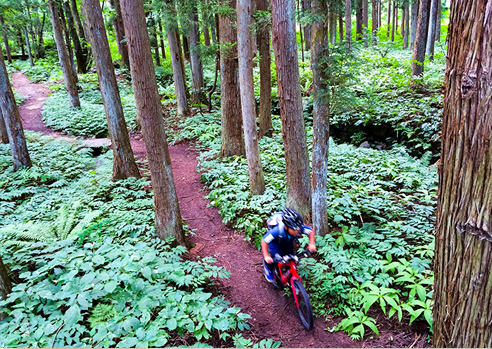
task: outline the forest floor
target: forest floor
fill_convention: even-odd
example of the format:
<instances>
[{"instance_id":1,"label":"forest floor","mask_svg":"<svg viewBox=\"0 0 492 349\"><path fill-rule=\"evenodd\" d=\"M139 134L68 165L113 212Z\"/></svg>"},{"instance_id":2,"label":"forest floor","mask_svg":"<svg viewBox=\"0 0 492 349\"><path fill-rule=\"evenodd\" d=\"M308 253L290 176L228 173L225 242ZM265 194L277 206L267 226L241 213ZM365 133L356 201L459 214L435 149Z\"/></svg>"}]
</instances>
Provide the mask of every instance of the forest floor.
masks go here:
<instances>
[{"instance_id":1,"label":"forest floor","mask_svg":"<svg viewBox=\"0 0 492 349\"><path fill-rule=\"evenodd\" d=\"M223 267L231 273L230 279L217 280L218 291L234 306L240 307L242 311L251 315L249 322L252 330L243 334L255 342L267 338L282 342L283 347L301 348L310 347L318 348L329 347L422 347L429 346L426 338L411 330L409 326L388 320L379 322L380 336L375 335L362 341L353 341L343 332L330 332L325 329L335 327L339 319L331 319L315 318L314 329L309 332L304 329L300 323L293 298L284 295L265 280L262 271L261 254L253 244L245 240L243 234L223 224L217 208L207 206L208 202L204 197L206 193L200 179L200 174L196 172L198 154L190 142L182 142L169 147L175 184L183 218L193 232L190 240L196 245L190 252L192 258L211 256L217 260L216 264ZM38 132L55 137L70 140L74 138L48 128L42 121L41 112L42 104L51 91L44 85L31 83L26 76L19 72L12 75L14 89L27 98L20 107L19 111L24 129ZM145 146L140 133L131 134L131 143L136 159L144 159L146 155ZM86 139L82 141L88 146L103 143L109 144L109 139L95 140Z\"/></svg>"}]
</instances>

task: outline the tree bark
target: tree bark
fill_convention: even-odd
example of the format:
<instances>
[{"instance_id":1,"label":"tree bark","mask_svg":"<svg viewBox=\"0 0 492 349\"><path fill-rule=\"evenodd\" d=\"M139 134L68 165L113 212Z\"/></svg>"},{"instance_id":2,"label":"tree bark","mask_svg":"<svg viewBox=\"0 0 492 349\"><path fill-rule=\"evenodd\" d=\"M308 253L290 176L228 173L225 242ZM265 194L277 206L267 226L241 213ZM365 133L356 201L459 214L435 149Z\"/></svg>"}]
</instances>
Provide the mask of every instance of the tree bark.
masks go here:
<instances>
[{"instance_id":1,"label":"tree bark","mask_svg":"<svg viewBox=\"0 0 492 349\"><path fill-rule=\"evenodd\" d=\"M190 52L188 40L186 36L184 34L182 37L182 46L184 57L184 59L188 62L190 62Z\"/></svg>"},{"instance_id":2,"label":"tree bark","mask_svg":"<svg viewBox=\"0 0 492 349\"><path fill-rule=\"evenodd\" d=\"M394 42L396 29L397 21L397 14L398 12L397 3L395 0L393 3L393 10L392 25L391 38L391 42Z\"/></svg>"},{"instance_id":3,"label":"tree bark","mask_svg":"<svg viewBox=\"0 0 492 349\"><path fill-rule=\"evenodd\" d=\"M429 0L421 0L416 33L415 41L413 51L413 61L411 65L412 76L419 76L423 74L424 68L425 51L426 49L428 15L429 9Z\"/></svg>"},{"instance_id":4,"label":"tree bark","mask_svg":"<svg viewBox=\"0 0 492 349\"><path fill-rule=\"evenodd\" d=\"M132 177L140 178L140 174L137 166L135 162L128 134L119 92L110 52L109 46L100 5L98 0L82 0L87 24L88 32L93 50L94 61L96 66L99 83L106 114L107 122L111 139L113 152L113 180L122 179L126 179Z\"/></svg>"},{"instance_id":5,"label":"tree bark","mask_svg":"<svg viewBox=\"0 0 492 349\"><path fill-rule=\"evenodd\" d=\"M167 16L165 24L166 28L168 44L169 45L174 81L175 91L177 98L177 115L181 117L186 117L190 115L190 110L188 104L186 92L184 70L182 69L182 65L180 59L181 52L178 47L177 36L177 22L174 15L175 11L174 3L169 0L168 5L170 6L171 16Z\"/></svg>"},{"instance_id":6,"label":"tree bark","mask_svg":"<svg viewBox=\"0 0 492 349\"><path fill-rule=\"evenodd\" d=\"M392 9L391 5L392 1L390 0L388 2L387 20L387 38L391 37L390 36L391 15L392 13L391 9Z\"/></svg>"},{"instance_id":7,"label":"tree bark","mask_svg":"<svg viewBox=\"0 0 492 349\"><path fill-rule=\"evenodd\" d=\"M323 70L325 68L319 60L325 57L329 56L329 47L326 26L324 25L325 21L322 20L312 23L312 35L313 39L311 49L311 60L313 75L314 94L313 97L313 146L312 165L313 169L312 182L313 191L312 196L312 219L314 231L321 236L328 234L327 199L327 183L329 144L329 99L326 97L327 87L324 81L326 81L326 75ZM326 6L323 0L313 0L313 15L321 15L326 13Z\"/></svg>"},{"instance_id":8,"label":"tree bark","mask_svg":"<svg viewBox=\"0 0 492 349\"><path fill-rule=\"evenodd\" d=\"M164 40L164 34L162 26L162 23L160 19L158 22L158 26L160 41L161 48L162 54L162 56L165 60L166 58L166 54Z\"/></svg>"},{"instance_id":9,"label":"tree bark","mask_svg":"<svg viewBox=\"0 0 492 349\"><path fill-rule=\"evenodd\" d=\"M409 5L408 3L404 3L404 11L403 9L404 14L403 19L404 17L404 25L405 29L403 35L403 48L406 49L408 48L409 33L410 29L409 24L410 26L409 15Z\"/></svg>"},{"instance_id":10,"label":"tree bark","mask_svg":"<svg viewBox=\"0 0 492 349\"><path fill-rule=\"evenodd\" d=\"M176 29L174 29L176 38L177 48L177 57L178 57L181 68L182 73L182 77L185 88L186 96L189 96L187 84L186 86L186 73L184 60L184 56L180 37L179 32L177 21L175 21ZM167 38L167 33L166 36Z\"/></svg>"},{"instance_id":11,"label":"tree bark","mask_svg":"<svg viewBox=\"0 0 492 349\"><path fill-rule=\"evenodd\" d=\"M329 33L330 41L331 45L336 43L337 31L337 17L335 4L331 4L330 6L329 4Z\"/></svg>"},{"instance_id":12,"label":"tree bark","mask_svg":"<svg viewBox=\"0 0 492 349\"><path fill-rule=\"evenodd\" d=\"M4 43L7 59L9 63L12 63L12 60L10 48L8 40L8 37L6 28L3 15L0 15L0 23L2 27L2 31Z\"/></svg>"},{"instance_id":13,"label":"tree bark","mask_svg":"<svg viewBox=\"0 0 492 349\"><path fill-rule=\"evenodd\" d=\"M11 87L4 60L2 49L0 48L0 107L8 136L13 160L13 165L14 171L24 166L31 167L32 165L25 138L22 125Z\"/></svg>"},{"instance_id":14,"label":"tree bark","mask_svg":"<svg viewBox=\"0 0 492 349\"><path fill-rule=\"evenodd\" d=\"M303 29L305 46L305 51L307 51L311 44L311 27L306 25ZM310 5L310 0L302 0L301 3L303 13L308 12L310 11L311 3ZM268 7L267 5L267 9L268 11Z\"/></svg>"},{"instance_id":15,"label":"tree bark","mask_svg":"<svg viewBox=\"0 0 492 349\"><path fill-rule=\"evenodd\" d=\"M371 7L372 5L372 29L373 45L377 45L378 27L379 29L378 16L378 0L372 0Z\"/></svg>"},{"instance_id":16,"label":"tree bark","mask_svg":"<svg viewBox=\"0 0 492 349\"><path fill-rule=\"evenodd\" d=\"M34 66L33 56L32 53L29 38L28 33L26 28L24 28L24 34L26 42L27 52L28 50L28 55L31 67Z\"/></svg>"},{"instance_id":17,"label":"tree bark","mask_svg":"<svg viewBox=\"0 0 492 349\"><path fill-rule=\"evenodd\" d=\"M270 31L269 26L265 25L257 29L257 37L260 59L259 66L260 64L260 105L259 128L259 136L260 140L264 136L271 136L273 128L271 116L272 98L271 75ZM268 0L256 0L256 7L258 11L268 11Z\"/></svg>"},{"instance_id":18,"label":"tree bark","mask_svg":"<svg viewBox=\"0 0 492 349\"><path fill-rule=\"evenodd\" d=\"M429 55L431 61L432 59L433 61L435 38L436 19L437 9L437 2L441 0L431 0L430 14L429 18L428 27L428 31L426 47L426 55Z\"/></svg>"},{"instance_id":19,"label":"tree bark","mask_svg":"<svg viewBox=\"0 0 492 349\"><path fill-rule=\"evenodd\" d=\"M9 140L7 130L3 116L1 109L0 107L0 143L4 144L8 144L9 142Z\"/></svg>"},{"instance_id":20,"label":"tree bark","mask_svg":"<svg viewBox=\"0 0 492 349\"><path fill-rule=\"evenodd\" d=\"M143 136L148 157L154 194L156 234L162 239L174 237L179 245L188 245L182 226L182 220L178 200L175 189L171 164L162 112L162 106L159 99L157 85L150 44L145 18L143 1L121 0L121 7L128 46L133 85L136 102L137 113L141 122Z\"/></svg>"},{"instance_id":21,"label":"tree bark","mask_svg":"<svg viewBox=\"0 0 492 349\"><path fill-rule=\"evenodd\" d=\"M440 42L441 30L442 10L442 8L441 1L438 0L437 3L436 21L435 26L436 26L435 31L435 40L436 42Z\"/></svg>"},{"instance_id":22,"label":"tree bark","mask_svg":"<svg viewBox=\"0 0 492 349\"><path fill-rule=\"evenodd\" d=\"M18 43L21 49L21 54L24 58L26 56L25 52L24 43L23 35L20 29L19 28L17 33L18 35Z\"/></svg>"},{"instance_id":23,"label":"tree bark","mask_svg":"<svg viewBox=\"0 0 492 349\"><path fill-rule=\"evenodd\" d=\"M123 23L122 15L121 11L120 0L111 0L110 2L115 11L115 16L113 22L113 26L115 31L117 44L119 53L121 57L121 63L124 67L129 68L129 63L128 50L127 43L125 39L125 31Z\"/></svg>"},{"instance_id":24,"label":"tree bark","mask_svg":"<svg viewBox=\"0 0 492 349\"><path fill-rule=\"evenodd\" d=\"M60 20L62 31L65 42L67 52L68 52L71 65L73 72L73 77L74 75L76 81L78 82L77 70L75 64L74 56L72 48L70 36L67 28L66 21L66 20L63 7L61 5L56 5L57 7L58 12Z\"/></svg>"},{"instance_id":25,"label":"tree bark","mask_svg":"<svg viewBox=\"0 0 492 349\"><path fill-rule=\"evenodd\" d=\"M339 35L339 39L340 43L344 41L344 29L343 16L342 12L339 12L338 17L338 21ZM310 44L309 42L308 44Z\"/></svg>"},{"instance_id":26,"label":"tree bark","mask_svg":"<svg viewBox=\"0 0 492 349\"><path fill-rule=\"evenodd\" d=\"M68 93L69 101L71 107L80 107L80 102L76 82L76 78L73 70L71 65L70 58L66 49L63 39L62 26L61 26L59 14L54 2L54 0L50 0L48 3L53 29L53 31L57 48L59 60Z\"/></svg>"},{"instance_id":27,"label":"tree bark","mask_svg":"<svg viewBox=\"0 0 492 349\"><path fill-rule=\"evenodd\" d=\"M294 0L271 0L272 18L272 33L276 64L278 88L278 95L282 125L282 132L286 163L286 185L288 193L285 206L297 210L303 217L307 218L311 210L311 195L309 166L302 106L300 87L299 66L297 60L297 47L294 17L295 5Z\"/></svg>"},{"instance_id":28,"label":"tree bark","mask_svg":"<svg viewBox=\"0 0 492 349\"><path fill-rule=\"evenodd\" d=\"M351 48L352 44L352 17L351 0L345 0L345 21L346 41L346 45L348 52Z\"/></svg>"},{"instance_id":29,"label":"tree bark","mask_svg":"<svg viewBox=\"0 0 492 349\"><path fill-rule=\"evenodd\" d=\"M5 301L12 290L12 285L6 268L0 255L0 300L1 300ZM6 317L6 313L1 312L0 315L0 321L3 321ZM0 307L0 311L1 309L3 307Z\"/></svg>"},{"instance_id":30,"label":"tree bark","mask_svg":"<svg viewBox=\"0 0 492 349\"><path fill-rule=\"evenodd\" d=\"M363 37L364 47L368 48L368 33L369 29L368 24L368 0L363 0Z\"/></svg>"},{"instance_id":31,"label":"tree bark","mask_svg":"<svg viewBox=\"0 0 492 349\"><path fill-rule=\"evenodd\" d=\"M219 38L220 46L225 48L220 55L220 67L221 105L221 148L220 157L240 156L244 154L245 152L242 128L243 121L242 117L238 76L237 36L236 25L236 19L234 15L219 15ZM230 13L235 13L236 9L236 0L222 0L222 6L227 6L231 9Z\"/></svg>"},{"instance_id":32,"label":"tree bark","mask_svg":"<svg viewBox=\"0 0 492 349\"><path fill-rule=\"evenodd\" d=\"M78 36L82 42L86 41L86 37L83 25L82 24L76 2L76 0L69 0L71 12L72 16L74 20Z\"/></svg>"},{"instance_id":33,"label":"tree bark","mask_svg":"<svg viewBox=\"0 0 492 349\"><path fill-rule=\"evenodd\" d=\"M189 42L190 48L191 67L192 75L192 84L193 88L192 93L192 104L198 104L206 101L204 90L204 82L202 61L201 57L200 40L199 26L198 19L198 15L196 7L192 11L190 18Z\"/></svg>"},{"instance_id":34,"label":"tree bark","mask_svg":"<svg viewBox=\"0 0 492 349\"><path fill-rule=\"evenodd\" d=\"M77 62L77 72L83 74L87 73L87 66L86 57L83 52L81 44L77 34L70 8L68 1L65 1L64 4L65 14L66 12L67 27L71 37L74 47L75 55Z\"/></svg>"},{"instance_id":35,"label":"tree bark","mask_svg":"<svg viewBox=\"0 0 492 349\"><path fill-rule=\"evenodd\" d=\"M237 24L239 75L239 82L241 98L241 105L246 153L248 165L250 192L252 196L257 195L262 195L265 190L265 184L258 143L256 121L256 103L254 93L253 66L252 67L253 49L251 38L251 32L252 14L254 10L254 6L251 0L238 0L236 5L237 7Z\"/></svg>"},{"instance_id":36,"label":"tree bark","mask_svg":"<svg viewBox=\"0 0 492 349\"><path fill-rule=\"evenodd\" d=\"M356 0L356 40L362 40L363 36L363 11L362 0Z\"/></svg>"},{"instance_id":37,"label":"tree bark","mask_svg":"<svg viewBox=\"0 0 492 349\"><path fill-rule=\"evenodd\" d=\"M483 348L492 347L492 272L492 111L492 95L490 90L492 65L492 0L452 0L451 5L447 62L445 80L444 106L442 132L441 161L439 167L439 184L436 229L436 241L434 305L433 347Z\"/></svg>"},{"instance_id":38,"label":"tree bark","mask_svg":"<svg viewBox=\"0 0 492 349\"><path fill-rule=\"evenodd\" d=\"M411 10L411 20L410 41L410 49L412 49L413 51L415 41L417 25L418 12L418 8L419 0L414 0L412 1Z\"/></svg>"},{"instance_id":39,"label":"tree bark","mask_svg":"<svg viewBox=\"0 0 492 349\"><path fill-rule=\"evenodd\" d=\"M204 43L206 46L210 46L211 42L210 37L209 27L204 23L202 26L204 35Z\"/></svg>"},{"instance_id":40,"label":"tree bark","mask_svg":"<svg viewBox=\"0 0 492 349\"><path fill-rule=\"evenodd\" d=\"M405 30L406 30L405 25L405 6L407 3L406 1L402 3L402 13L400 29L400 33L402 36L403 38L404 34Z\"/></svg>"}]
</instances>

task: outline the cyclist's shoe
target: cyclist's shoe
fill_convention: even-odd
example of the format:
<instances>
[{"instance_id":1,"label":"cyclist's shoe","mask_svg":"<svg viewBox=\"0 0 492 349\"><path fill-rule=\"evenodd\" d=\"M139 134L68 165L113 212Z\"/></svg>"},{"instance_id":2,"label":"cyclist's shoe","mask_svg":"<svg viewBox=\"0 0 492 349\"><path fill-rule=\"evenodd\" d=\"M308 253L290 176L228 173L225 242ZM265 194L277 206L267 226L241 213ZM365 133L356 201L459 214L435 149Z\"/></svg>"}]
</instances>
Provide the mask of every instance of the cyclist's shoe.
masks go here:
<instances>
[{"instance_id":1,"label":"cyclist's shoe","mask_svg":"<svg viewBox=\"0 0 492 349\"><path fill-rule=\"evenodd\" d=\"M273 274L271 270L266 267L264 267L263 273L265 277L266 280L271 283L275 285L276 285L276 282Z\"/></svg>"}]
</instances>

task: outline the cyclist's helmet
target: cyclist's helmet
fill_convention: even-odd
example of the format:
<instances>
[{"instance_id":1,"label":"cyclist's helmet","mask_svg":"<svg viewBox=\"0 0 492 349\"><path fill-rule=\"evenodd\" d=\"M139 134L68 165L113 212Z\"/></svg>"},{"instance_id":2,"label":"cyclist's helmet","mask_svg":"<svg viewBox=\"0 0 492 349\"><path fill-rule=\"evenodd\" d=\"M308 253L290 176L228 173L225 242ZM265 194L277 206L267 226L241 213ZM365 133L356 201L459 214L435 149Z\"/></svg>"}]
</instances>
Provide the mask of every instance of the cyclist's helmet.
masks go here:
<instances>
[{"instance_id":1,"label":"cyclist's helmet","mask_svg":"<svg viewBox=\"0 0 492 349\"><path fill-rule=\"evenodd\" d=\"M302 217L301 216L298 212L292 209L288 208L286 208L281 212L282 214L282 220L285 226L294 230L301 230L304 226Z\"/></svg>"}]
</instances>

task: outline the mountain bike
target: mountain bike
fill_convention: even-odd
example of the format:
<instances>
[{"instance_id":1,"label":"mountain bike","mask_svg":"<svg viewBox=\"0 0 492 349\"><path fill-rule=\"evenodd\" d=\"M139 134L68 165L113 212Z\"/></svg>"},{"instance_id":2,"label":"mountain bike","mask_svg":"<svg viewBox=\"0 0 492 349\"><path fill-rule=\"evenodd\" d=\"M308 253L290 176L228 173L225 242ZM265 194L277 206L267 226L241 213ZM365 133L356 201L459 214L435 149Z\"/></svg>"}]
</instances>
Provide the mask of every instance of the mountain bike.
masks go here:
<instances>
[{"instance_id":1,"label":"mountain bike","mask_svg":"<svg viewBox=\"0 0 492 349\"><path fill-rule=\"evenodd\" d=\"M290 286L292 290L300 319L302 324L307 330L311 330L313 326L313 313L309 298L303 285L302 280L297 271L297 266L301 257L306 257L310 255L309 251L307 249L299 255L291 255L281 256L277 255L272 259L277 264L278 268L274 268L273 272L277 286L280 290Z\"/></svg>"}]
</instances>

